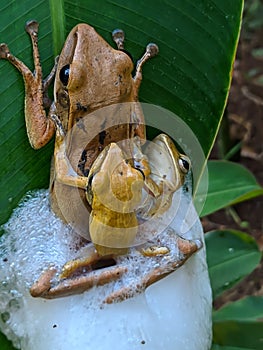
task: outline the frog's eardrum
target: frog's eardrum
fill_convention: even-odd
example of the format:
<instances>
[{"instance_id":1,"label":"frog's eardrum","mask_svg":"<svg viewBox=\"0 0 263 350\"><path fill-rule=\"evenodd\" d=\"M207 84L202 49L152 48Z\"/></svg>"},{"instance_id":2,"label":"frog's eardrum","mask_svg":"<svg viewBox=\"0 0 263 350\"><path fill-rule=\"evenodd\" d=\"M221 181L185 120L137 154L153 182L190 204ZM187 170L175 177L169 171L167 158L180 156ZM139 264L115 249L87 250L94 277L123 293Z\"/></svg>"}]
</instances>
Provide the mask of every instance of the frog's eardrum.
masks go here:
<instances>
[{"instance_id":1,"label":"frog's eardrum","mask_svg":"<svg viewBox=\"0 0 263 350\"><path fill-rule=\"evenodd\" d=\"M135 248L131 250L130 272L124 275L125 280L119 280L100 287L95 287L82 294L53 300L35 299L30 296L29 289L45 267L51 262L58 266L75 257L79 240L70 229L62 224L50 210L47 190L41 190L27 195L25 199L14 212L8 223L3 226L5 232L0 241L0 315L0 330L19 348L26 350L36 350L56 349L71 350L75 349L96 350L108 349L123 350L138 349L157 350L209 350L211 343L211 312L212 308L211 293L204 248L197 252L179 269L160 281L148 287L146 291L124 301L108 305L102 303L106 296L120 287L121 283L135 286L140 272L148 267L142 264ZM183 187L175 193L171 210L176 206L176 216L166 230L162 233L162 237L172 230L188 239L203 239L202 227L192 204L190 192ZM176 204L179 197L180 205Z\"/></svg>"}]
</instances>

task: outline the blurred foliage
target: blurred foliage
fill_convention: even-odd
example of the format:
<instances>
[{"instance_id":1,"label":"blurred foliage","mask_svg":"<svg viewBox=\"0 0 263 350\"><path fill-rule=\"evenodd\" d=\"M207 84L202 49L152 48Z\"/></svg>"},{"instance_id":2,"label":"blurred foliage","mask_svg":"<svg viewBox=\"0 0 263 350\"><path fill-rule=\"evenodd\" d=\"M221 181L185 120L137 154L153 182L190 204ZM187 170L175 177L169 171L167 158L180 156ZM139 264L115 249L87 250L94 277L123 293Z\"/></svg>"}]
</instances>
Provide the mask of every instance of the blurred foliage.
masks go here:
<instances>
[{"instance_id":1,"label":"blurred foliage","mask_svg":"<svg viewBox=\"0 0 263 350\"><path fill-rule=\"evenodd\" d=\"M250 36L252 32L263 27L263 4L262 0L245 0L244 5L243 25L242 26L244 35L248 37Z\"/></svg>"}]
</instances>

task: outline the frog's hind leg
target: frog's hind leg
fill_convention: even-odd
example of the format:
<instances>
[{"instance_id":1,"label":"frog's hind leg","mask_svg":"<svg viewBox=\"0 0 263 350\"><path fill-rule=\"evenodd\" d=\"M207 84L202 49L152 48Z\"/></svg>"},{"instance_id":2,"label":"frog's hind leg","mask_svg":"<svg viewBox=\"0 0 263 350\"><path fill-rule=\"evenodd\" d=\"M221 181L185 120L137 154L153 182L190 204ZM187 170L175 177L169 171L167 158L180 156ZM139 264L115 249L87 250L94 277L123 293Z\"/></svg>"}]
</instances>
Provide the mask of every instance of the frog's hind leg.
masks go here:
<instances>
[{"instance_id":1,"label":"frog's hind leg","mask_svg":"<svg viewBox=\"0 0 263 350\"><path fill-rule=\"evenodd\" d=\"M111 256L100 257L93 246L88 246L88 253L85 257L81 257L70 261L65 264L60 273L56 267L49 267L31 287L30 292L33 297L39 297L47 299L59 298L82 293L96 286L102 286L121 279L124 274L128 272L130 266L126 264L121 264ZM136 294L144 291L147 287L168 275L176 270L181 266L196 252L203 247L201 240L187 240L175 234L176 243L180 252L179 256L166 256L170 252L164 247L149 247L141 252L143 259L158 259L159 257L159 263L155 264L152 269L146 271L140 276L139 280L130 282L124 285L120 283L119 288L114 289L105 298L104 302L107 303L119 302L125 299L132 297ZM163 256L163 263L160 263L160 256Z\"/></svg>"},{"instance_id":2,"label":"frog's hind leg","mask_svg":"<svg viewBox=\"0 0 263 350\"><path fill-rule=\"evenodd\" d=\"M8 60L11 64L19 70L23 77L25 86L25 117L28 137L31 145L34 149L38 149L42 147L50 140L54 133L55 129L53 122L46 114L45 108L50 106L50 101L47 97L47 89L55 74L56 68L56 64L48 77L44 82L42 79L42 69L39 56L38 43L38 22L34 21L28 21L25 28L31 39L33 48L34 72L33 72L21 61L10 52L8 47L5 43L0 44L0 58Z\"/></svg>"},{"instance_id":3,"label":"frog's hind leg","mask_svg":"<svg viewBox=\"0 0 263 350\"><path fill-rule=\"evenodd\" d=\"M34 297L40 297L50 299L68 296L82 293L90 289L94 286L101 286L116 280L120 278L127 271L126 267L116 265L116 261L110 256L106 257L100 257L94 249L88 256L75 259L68 262L62 267L61 273L60 274L56 268L51 267L44 271L40 277L32 286L29 293Z\"/></svg>"},{"instance_id":4,"label":"frog's hind leg","mask_svg":"<svg viewBox=\"0 0 263 350\"><path fill-rule=\"evenodd\" d=\"M171 259L167 258L166 255L165 247L154 249L157 247L150 247L150 249L145 250L141 251L142 255L147 259L155 258L159 255L164 255L164 261L162 264L158 264L150 271L143 276L142 275L139 282L124 286L117 289L110 294L105 298L104 303L110 304L116 302L120 302L126 299L134 296L135 294L143 292L146 288L170 274L175 271L180 267L196 252L202 248L203 244L200 240L188 240L176 235L176 240L178 248L180 252L180 257L174 257Z\"/></svg>"}]
</instances>

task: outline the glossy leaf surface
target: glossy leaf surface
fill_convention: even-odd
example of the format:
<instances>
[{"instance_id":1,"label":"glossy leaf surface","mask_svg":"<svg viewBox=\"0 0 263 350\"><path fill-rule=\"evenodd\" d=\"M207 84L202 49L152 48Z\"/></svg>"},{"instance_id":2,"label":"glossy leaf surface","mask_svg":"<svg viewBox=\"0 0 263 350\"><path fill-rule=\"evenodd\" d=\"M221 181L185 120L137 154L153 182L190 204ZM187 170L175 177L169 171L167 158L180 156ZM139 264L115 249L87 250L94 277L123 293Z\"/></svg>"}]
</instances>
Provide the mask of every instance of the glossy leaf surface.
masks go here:
<instances>
[{"instance_id":1,"label":"glossy leaf surface","mask_svg":"<svg viewBox=\"0 0 263 350\"><path fill-rule=\"evenodd\" d=\"M207 258L212 289L214 298L220 295L222 292L231 287L245 276L254 270L261 258L261 254L254 238L242 232L234 230L222 230L218 231L212 231L206 234L205 238L207 249Z\"/></svg>"},{"instance_id":2,"label":"glossy leaf surface","mask_svg":"<svg viewBox=\"0 0 263 350\"><path fill-rule=\"evenodd\" d=\"M263 194L263 188L259 185L251 172L239 164L227 161L208 161L208 172L209 182L208 191L206 195L206 202L200 216L204 216L212 213L220 209ZM201 199L202 195L202 190L200 190L200 194L194 199L197 201Z\"/></svg>"},{"instance_id":3,"label":"glossy leaf surface","mask_svg":"<svg viewBox=\"0 0 263 350\"><path fill-rule=\"evenodd\" d=\"M262 339L263 321L262 315L263 309L263 298L252 296L227 305L213 314L213 331L214 343L222 345L219 348L215 347L211 349L234 350L253 350L251 349L258 350L263 348L263 337Z\"/></svg>"}]
</instances>

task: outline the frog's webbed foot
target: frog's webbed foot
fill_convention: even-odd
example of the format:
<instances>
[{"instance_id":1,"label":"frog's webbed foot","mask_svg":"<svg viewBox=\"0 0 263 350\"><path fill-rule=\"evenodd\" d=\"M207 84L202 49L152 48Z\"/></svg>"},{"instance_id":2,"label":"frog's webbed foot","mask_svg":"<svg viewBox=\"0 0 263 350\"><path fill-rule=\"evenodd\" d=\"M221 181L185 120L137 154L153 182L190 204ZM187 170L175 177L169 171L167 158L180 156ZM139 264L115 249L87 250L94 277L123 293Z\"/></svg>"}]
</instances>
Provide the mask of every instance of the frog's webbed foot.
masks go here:
<instances>
[{"instance_id":1,"label":"frog's webbed foot","mask_svg":"<svg viewBox=\"0 0 263 350\"><path fill-rule=\"evenodd\" d=\"M170 274L184 264L189 257L202 247L202 242L198 240L186 240L177 235L173 234L173 239L178 248L179 255L169 254L172 249L168 246L149 246L139 252L135 250L140 256L140 262L146 264L152 258L152 267L134 278L122 279L133 268L129 264L129 255L114 259L110 256L101 258L94 249L87 257L73 260L65 264L59 272L57 268L52 267L48 268L32 286L30 292L33 297L40 297L50 299L68 296L85 292L95 286L102 286L118 280L117 288L114 287L110 288L108 294L104 300L104 303L110 303L122 301L144 291L147 287Z\"/></svg>"}]
</instances>

